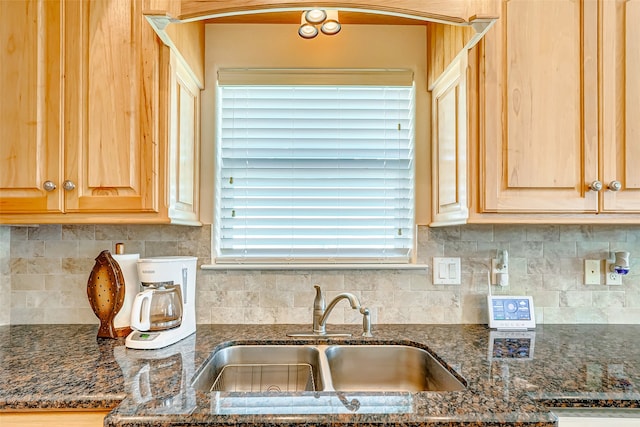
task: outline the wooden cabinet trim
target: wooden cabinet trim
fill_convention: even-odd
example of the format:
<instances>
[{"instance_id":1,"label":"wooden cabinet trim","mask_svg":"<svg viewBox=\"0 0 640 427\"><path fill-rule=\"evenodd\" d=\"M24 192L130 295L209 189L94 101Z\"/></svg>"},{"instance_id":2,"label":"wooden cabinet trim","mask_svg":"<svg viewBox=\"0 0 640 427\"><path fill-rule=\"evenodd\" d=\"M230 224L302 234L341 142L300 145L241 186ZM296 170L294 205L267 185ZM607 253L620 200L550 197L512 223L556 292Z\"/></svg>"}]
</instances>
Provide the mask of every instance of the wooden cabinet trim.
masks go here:
<instances>
[{"instance_id":1,"label":"wooden cabinet trim","mask_svg":"<svg viewBox=\"0 0 640 427\"><path fill-rule=\"evenodd\" d=\"M363 1L355 0L324 1L320 4L315 0L298 0L294 2L290 0L229 0L224 2L213 0L182 0L179 15L173 17L182 20L188 19L193 20L215 16L230 15L252 11L285 10L310 8L320 6L326 8L348 8L363 11L372 11L380 13L395 14L421 19L458 24L468 23L477 17L497 18L499 13L497 2L490 0L370 0Z\"/></svg>"},{"instance_id":2,"label":"wooden cabinet trim","mask_svg":"<svg viewBox=\"0 0 640 427\"><path fill-rule=\"evenodd\" d=\"M32 411L0 412L0 424L4 427L20 426L23 427L40 427L46 425L72 427L102 427L104 423L104 419L110 411L77 411L73 410L63 411Z\"/></svg>"}]
</instances>

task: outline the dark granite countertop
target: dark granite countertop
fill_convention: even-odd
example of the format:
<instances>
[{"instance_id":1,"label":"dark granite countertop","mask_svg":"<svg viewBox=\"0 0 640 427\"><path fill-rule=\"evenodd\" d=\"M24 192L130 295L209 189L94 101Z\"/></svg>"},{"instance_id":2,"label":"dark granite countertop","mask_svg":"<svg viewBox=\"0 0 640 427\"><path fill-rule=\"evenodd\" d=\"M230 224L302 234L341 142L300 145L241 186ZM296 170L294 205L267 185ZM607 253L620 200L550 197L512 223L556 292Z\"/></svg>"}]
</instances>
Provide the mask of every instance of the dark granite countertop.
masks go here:
<instances>
[{"instance_id":1,"label":"dark granite countertop","mask_svg":"<svg viewBox=\"0 0 640 427\"><path fill-rule=\"evenodd\" d=\"M341 328L354 332L354 338L334 339L329 342L363 343L395 343L423 346L435 354L467 382L467 390L452 392L389 393L365 393L299 392L277 397L265 394L260 400L262 407L249 409L254 394L196 392L190 385L194 373L216 348L234 343L327 343L323 341L286 337L287 332L305 330L310 325L200 325L195 335L162 350L133 350L125 348L123 340L96 339L97 326L87 325L0 326L0 410L49 409L112 409L104 424L113 427L188 425L276 425L280 427L304 424L377 425L381 424L447 426L554 426L556 419L549 407L640 408L640 325L541 325L536 329L529 353L521 347L520 358L495 358L503 350L501 336L482 325L375 325L373 338L358 338L359 328L351 325ZM353 413L343 402L344 398L361 400L361 409Z\"/></svg>"}]
</instances>

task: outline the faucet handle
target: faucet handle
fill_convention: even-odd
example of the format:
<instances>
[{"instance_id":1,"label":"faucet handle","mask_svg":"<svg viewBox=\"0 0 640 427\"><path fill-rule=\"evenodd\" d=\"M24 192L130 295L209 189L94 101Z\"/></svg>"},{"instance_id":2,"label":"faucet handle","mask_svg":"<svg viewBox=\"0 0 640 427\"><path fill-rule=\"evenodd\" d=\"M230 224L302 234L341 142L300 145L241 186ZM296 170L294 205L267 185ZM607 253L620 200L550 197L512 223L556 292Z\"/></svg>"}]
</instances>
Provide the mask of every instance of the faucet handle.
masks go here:
<instances>
[{"instance_id":1,"label":"faucet handle","mask_svg":"<svg viewBox=\"0 0 640 427\"><path fill-rule=\"evenodd\" d=\"M313 306L314 310L321 310L324 312L325 308L326 308L324 296L322 291L319 285L315 284L314 287L316 291L316 294L314 300L314 304Z\"/></svg>"},{"instance_id":2,"label":"faucet handle","mask_svg":"<svg viewBox=\"0 0 640 427\"><path fill-rule=\"evenodd\" d=\"M314 285L316 292L313 304L313 332L320 334L326 334L326 329L325 325L320 325L320 320L325 313L325 308L326 308L324 296L321 289L319 285Z\"/></svg>"},{"instance_id":3,"label":"faucet handle","mask_svg":"<svg viewBox=\"0 0 640 427\"><path fill-rule=\"evenodd\" d=\"M363 331L362 336L365 337L373 337L371 330L371 324L370 313L369 309L365 307L361 307L359 311L363 316Z\"/></svg>"}]
</instances>

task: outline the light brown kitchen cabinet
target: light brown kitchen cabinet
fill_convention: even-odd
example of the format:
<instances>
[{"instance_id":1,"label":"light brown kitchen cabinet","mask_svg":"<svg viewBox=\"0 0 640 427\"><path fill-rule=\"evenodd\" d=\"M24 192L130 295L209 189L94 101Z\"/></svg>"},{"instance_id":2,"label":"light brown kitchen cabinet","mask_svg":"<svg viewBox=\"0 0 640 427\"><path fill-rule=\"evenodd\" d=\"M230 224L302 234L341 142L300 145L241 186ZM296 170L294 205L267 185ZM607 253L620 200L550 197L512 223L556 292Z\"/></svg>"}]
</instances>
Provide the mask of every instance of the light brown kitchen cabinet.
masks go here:
<instances>
[{"instance_id":1,"label":"light brown kitchen cabinet","mask_svg":"<svg viewBox=\"0 0 640 427\"><path fill-rule=\"evenodd\" d=\"M620 191L608 191L603 193L601 211L606 212L635 211L640 213L640 169L637 164L640 154L640 25L640 0L610 0L602 2L602 93L602 135L603 141L602 160L602 184L608 184L617 180L621 186Z\"/></svg>"},{"instance_id":2,"label":"light brown kitchen cabinet","mask_svg":"<svg viewBox=\"0 0 640 427\"><path fill-rule=\"evenodd\" d=\"M158 148L155 134L158 82L156 71L159 45L154 33L142 14L142 1L101 0L65 2L65 120L64 133L66 142L65 171L68 179L77 181L76 190L66 192L66 212L154 212L158 210Z\"/></svg>"},{"instance_id":3,"label":"light brown kitchen cabinet","mask_svg":"<svg viewBox=\"0 0 640 427\"><path fill-rule=\"evenodd\" d=\"M447 69L437 80L432 89L431 126L432 166L432 214L430 226L442 226L463 223L468 219L467 149L467 52L464 48L455 58Z\"/></svg>"},{"instance_id":4,"label":"light brown kitchen cabinet","mask_svg":"<svg viewBox=\"0 0 640 427\"><path fill-rule=\"evenodd\" d=\"M59 212L63 211L63 202L60 191L53 191L53 186L61 186L63 153L61 129L62 125L62 65L61 56L63 39L62 30L62 2L29 0L25 1L0 1L0 91L2 98L0 105L0 213L29 211L34 213Z\"/></svg>"},{"instance_id":5,"label":"light brown kitchen cabinet","mask_svg":"<svg viewBox=\"0 0 640 427\"><path fill-rule=\"evenodd\" d=\"M172 51L170 60L169 75L170 83L169 106L169 213L172 223L191 225L200 225L199 216L199 184L200 144L200 89L188 67L183 64Z\"/></svg>"},{"instance_id":6,"label":"light brown kitchen cabinet","mask_svg":"<svg viewBox=\"0 0 640 427\"><path fill-rule=\"evenodd\" d=\"M537 1L521 0L503 0L500 19L487 34L481 47L481 60L478 139L474 154L477 164L473 182L476 195L470 222L515 222L546 221L556 222L637 221L639 216L628 213L640 213L640 173L629 164L640 154L640 143L636 124L639 120L637 79L632 77L640 72L638 64L639 34L635 26L627 23L639 20L638 0L588 0L577 2L570 0Z\"/></svg>"},{"instance_id":7,"label":"light brown kitchen cabinet","mask_svg":"<svg viewBox=\"0 0 640 427\"><path fill-rule=\"evenodd\" d=\"M597 57L597 19L597 3L593 1L576 2L571 0L538 1L520 0L505 0L503 4L501 18L484 38L485 81L484 118L485 130L481 163L481 177L485 190L481 200L481 210L487 212L597 212L597 193L588 191L587 185L598 178Z\"/></svg>"},{"instance_id":8,"label":"light brown kitchen cabinet","mask_svg":"<svg viewBox=\"0 0 640 427\"><path fill-rule=\"evenodd\" d=\"M158 57L162 45L142 14L143 0L122 1L107 0L62 2L32 0L25 2L2 2L2 74L0 83L12 102L3 103L0 171L0 223L168 222L164 184L164 148L158 131L160 86Z\"/></svg>"},{"instance_id":9,"label":"light brown kitchen cabinet","mask_svg":"<svg viewBox=\"0 0 640 427\"><path fill-rule=\"evenodd\" d=\"M19 411L17 412L0 412L0 425L4 427L31 427L42 426L46 425L53 426L80 427L98 427L103 426L105 417L109 411L45 411L37 412Z\"/></svg>"}]
</instances>

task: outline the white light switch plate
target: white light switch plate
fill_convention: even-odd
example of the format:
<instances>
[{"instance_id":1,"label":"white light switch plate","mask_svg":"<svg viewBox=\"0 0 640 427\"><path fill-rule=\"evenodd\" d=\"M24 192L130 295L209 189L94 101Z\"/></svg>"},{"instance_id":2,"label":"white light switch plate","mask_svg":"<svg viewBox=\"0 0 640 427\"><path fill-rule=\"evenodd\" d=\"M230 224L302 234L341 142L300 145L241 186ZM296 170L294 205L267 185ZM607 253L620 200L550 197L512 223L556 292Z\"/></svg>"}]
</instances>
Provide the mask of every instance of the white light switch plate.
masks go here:
<instances>
[{"instance_id":1,"label":"white light switch plate","mask_svg":"<svg viewBox=\"0 0 640 427\"><path fill-rule=\"evenodd\" d=\"M433 257L433 284L456 285L461 285L461 265L460 258L455 258Z\"/></svg>"}]
</instances>

